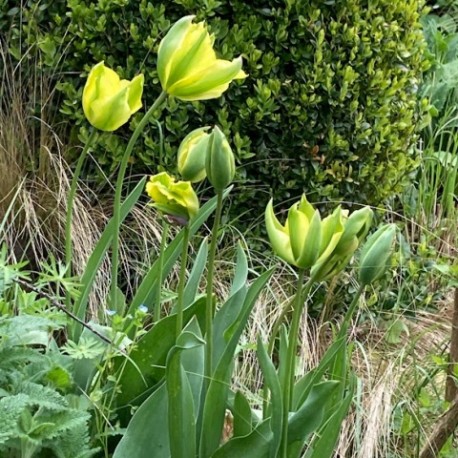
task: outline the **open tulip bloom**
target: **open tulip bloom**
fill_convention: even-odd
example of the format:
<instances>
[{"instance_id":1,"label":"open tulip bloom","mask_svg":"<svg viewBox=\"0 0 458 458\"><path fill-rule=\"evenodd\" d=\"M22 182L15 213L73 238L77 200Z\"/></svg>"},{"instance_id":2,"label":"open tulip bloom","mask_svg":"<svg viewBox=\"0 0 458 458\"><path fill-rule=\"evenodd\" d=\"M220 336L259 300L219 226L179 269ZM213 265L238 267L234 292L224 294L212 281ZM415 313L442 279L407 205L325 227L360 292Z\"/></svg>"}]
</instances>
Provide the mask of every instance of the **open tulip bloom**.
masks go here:
<instances>
[{"instance_id":1,"label":"open tulip bloom","mask_svg":"<svg viewBox=\"0 0 458 458\"><path fill-rule=\"evenodd\" d=\"M199 207L199 202L190 182L184 181L177 181L165 172L152 176L146 186L147 193L153 201L153 206L165 214L183 219L187 221L197 214Z\"/></svg>"},{"instance_id":2,"label":"open tulip bloom","mask_svg":"<svg viewBox=\"0 0 458 458\"><path fill-rule=\"evenodd\" d=\"M290 264L302 269L312 268L312 275L318 280L322 280L343 269L357 248L361 240L366 234L372 219L372 211L366 207L354 213L347 219L348 212L342 210L340 206L330 215L321 220L320 214L307 200L304 194L300 201L296 203L290 208L286 222L283 226L274 214L272 200L268 204L265 214L267 232L273 249L277 255Z\"/></svg>"},{"instance_id":3,"label":"open tulip bloom","mask_svg":"<svg viewBox=\"0 0 458 458\"><path fill-rule=\"evenodd\" d=\"M213 41L203 22L193 24L193 16L186 16L177 21L162 40L159 47L157 65L159 77L163 90L169 94L183 100L195 101L216 98L226 91L231 80L245 78L246 74L242 70L242 61L241 56L231 61L217 59L213 46Z\"/></svg>"},{"instance_id":4,"label":"open tulip bloom","mask_svg":"<svg viewBox=\"0 0 458 458\"><path fill-rule=\"evenodd\" d=\"M93 126L104 131L113 131L117 129L128 121L130 117L142 107L142 103L141 99L143 90L144 76L141 74L133 78L132 81L125 80L121 80L117 73L104 65L104 61L92 67L83 91L83 109L86 117Z\"/></svg>"}]
</instances>

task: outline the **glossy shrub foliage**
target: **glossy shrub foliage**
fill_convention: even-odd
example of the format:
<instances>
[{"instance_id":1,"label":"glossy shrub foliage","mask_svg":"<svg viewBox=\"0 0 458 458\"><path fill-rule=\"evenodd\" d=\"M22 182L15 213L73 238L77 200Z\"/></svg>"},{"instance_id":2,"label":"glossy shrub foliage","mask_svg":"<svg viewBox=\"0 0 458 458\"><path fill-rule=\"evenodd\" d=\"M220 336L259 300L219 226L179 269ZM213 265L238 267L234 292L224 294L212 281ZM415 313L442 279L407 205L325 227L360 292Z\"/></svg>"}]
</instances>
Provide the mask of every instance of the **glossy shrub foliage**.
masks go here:
<instances>
[{"instance_id":1,"label":"glossy shrub foliage","mask_svg":"<svg viewBox=\"0 0 458 458\"><path fill-rule=\"evenodd\" d=\"M182 137L196 127L218 123L232 139L239 164L238 177L252 184L239 191L237 215L259 203L263 209L273 189L278 202L305 191L311 200L336 199L375 203L401 188L407 173L415 164L415 124L421 110L417 95L420 74L425 65L423 54L424 45L419 23L424 0L347 0L343 1L299 0L264 1L220 0L185 0L163 1L133 0L100 0L96 2L81 0L30 0L21 11L12 0L0 19L4 30L9 30L11 51L17 57L31 44L38 43L42 66L56 78L65 73L65 82L58 85L62 94L60 111L77 131L83 123L83 112L79 103L84 68L88 71L94 63L104 60L106 65L120 72L122 78L130 79L139 71L143 72L150 88L145 95L145 106L151 105L160 90L156 68L157 51L160 41L175 20L186 14L197 14L197 20L211 19L210 32L214 34L218 57L230 60L242 54L247 78L234 83L221 99L204 103L169 103L163 126L167 139L160 155L158 128L154 123L145 131L132 159L134 171L142 172L175 165L176 152ZM101 134L98 138L100 163L108 170L115 168L125 147L123 137ZM139 120L139 112L126 129L125 138Z\"/></svg>"}]
</instances>

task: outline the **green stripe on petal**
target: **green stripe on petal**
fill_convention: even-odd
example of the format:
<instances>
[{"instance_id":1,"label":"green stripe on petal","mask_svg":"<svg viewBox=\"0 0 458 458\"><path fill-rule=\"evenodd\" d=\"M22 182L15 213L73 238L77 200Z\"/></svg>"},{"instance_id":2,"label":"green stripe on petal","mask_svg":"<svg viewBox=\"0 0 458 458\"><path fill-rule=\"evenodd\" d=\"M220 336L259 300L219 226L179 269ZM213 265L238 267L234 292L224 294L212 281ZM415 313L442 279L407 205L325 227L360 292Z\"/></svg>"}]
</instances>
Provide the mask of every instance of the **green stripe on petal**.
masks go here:
<instances>
[{"instance_id":1,"label":"green stripe on petal","mask_svg":"<svg viewBox=\"0 0 458 458\"><path fill-rule=\"evenodd\" d=\"M321 244L322 230L320 213L316 209L311 220L309 226L304 243L303 249L301 254L297 260L297 264L302 268L308 268L312 266L316 261L319 255Z\"/></svg>"},{"instance_id":2,"label":"green stripe on petal","mask_svg":"<svg viewBox=\"0 0 458 458\"><path fill-rule=\"evenodd\" d=\"M270 200L266 208L265 217L266 228L273 251L281 258L288 263L295 266L295 263L291 247L289 236L284 227L280 223L274 214L272 200Z\"/></svg>"},{"instance_id":3,"label":"green stripe on petal","mask_svg":"<svg viewBox=\"0 0 458 458\"><path fill-rule=\"evenodd\" d=\"M158 51L157 70L162 87L165 91L168 87L168 81L171 69L174 63L176 53L182 46L182 44L195 16L191 15L182 18L174 24L160 43Z\"/></svg>"},{"instance_id":4,"label":"green stripe on petal","mask_svg":"<svg viewBox=\"0 0 458 458\"><path fill-rule=\"evenodd\" d=\"M219 86L229 84L239 72L241 70L242 62L241 56L233 61L221 60L217 60L210 66L204 69L194 73L183 79L177 82L168 89L169 93L179 98L184 97L198 97L199 94L210 91Z\"/></svg>"}]
</instances>

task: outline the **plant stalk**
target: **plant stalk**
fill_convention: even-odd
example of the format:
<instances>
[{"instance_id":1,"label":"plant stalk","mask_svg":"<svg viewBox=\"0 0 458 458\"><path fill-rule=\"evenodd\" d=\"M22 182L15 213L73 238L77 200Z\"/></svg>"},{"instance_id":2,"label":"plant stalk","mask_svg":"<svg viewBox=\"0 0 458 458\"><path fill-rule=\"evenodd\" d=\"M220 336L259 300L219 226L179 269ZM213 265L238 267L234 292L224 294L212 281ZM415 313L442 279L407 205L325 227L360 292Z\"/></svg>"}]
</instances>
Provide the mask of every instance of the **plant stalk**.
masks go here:
<instances>
[{"instance_id":1,"label":"plant stalk","mask_svg":"<svg viewBox=\"0 0 458 458\"><path fill-rule=\"evenodd\" d=\"M277 335L286 316L291 312L296 301L296 296L293 296L282 309L280 314L275 321L272 329L267 351L270 356L272 355ZM263 390L263 417L265 420L266 416L268 407L268 389L266 385ZM303 291L309 291L314 281L311 277L302 288Z\"/></svg>"},{"instance_id":2,"label":"plant stalk","mask_svg":"<svg viewBox=\"0 0 458 458\"><path fill-rule=\"evenodd\" d=\"M340 329L337 338L344 338L347 334L350 323L360 299L365 287L364 285L360 285L346 313Z\"/></svg>"},{"instance_id":3,"label":"plant stalk","mask_svg":"<svg viewBox=\"0 0 458 458\"><path fill-rule=\"evenodd\" d=\"M154 306L153 315L154 323L156 323L160 320L161 316L161 304L162 282L162 274L164 262L164 253L166 246L167 239L169 230L169 225L165 217L163 220L162 233L159 256L159 271L158 286L157 293L156 302Z\"/></svg>"},{"instance_id":4,"label":"plant stalk","mask_svg":"<svg viewBox=\"0 0 458 458\"><path fill-rule=\"evenodd\" d=\"M189 227L189 223L187 223L183 230L184 231L183 238L183 243L181 261L179 280L178 291L177 306L176 310L177 314L176 331L176 338L178 338L182 330L183 326L183 307L184 291L186 275L188 252L189 236L190 232ZM160 291L160 285L159 288Z\"/></svg>"},{"instance_id":5,"label":"plant stalk","mask_svg":"<svg viewBox=\"0 0 458 458\"><path fill-rule=\"evenodd\" d=\"M218 232L221 220L223 201L223 192L217 191L217 202L214 222L212 230L212 234L209 254L207 278L206 297L206 338L205 353L204 376L204 399L209 385L212 374L213 344L213 319L214 315L213 294L214 271L214 267L218 236Z\"/></svg>"},{"instance_id":6,"label":"plant stalk","mask_svg":"<svg viewBox=\"0 0 458 458\"><path fill-rule=\"evenodd\" d=\"M114 228L112 245L111 288L111 308L117 310L116 304L117 290L117 282L119 258L119 243L120 221L120 210L121 204L122 188L129 159L136 141L146 126L151 116L159 107L166 98L166 92L162 91L161 93L143 117L136 128L131 137L125 151L121 161L116 184L113 212Z\"/></svg>"},{"instance_id":7,"label":"plant stalk","mask_svg":"<svg viewBox=\"0 0 458 458\"><path fill-rule=\"evenodd\" d=\"M295 372L295 361L299 331L301 317L304 306L304 299L309 292L313 283L312 277L308 282L305 288L302 287L304 282L305 274L305 269L301 269L298 274L297 287L293 312L291 328L288 338L288 343L283 391L284 398L283 403L283 428L281 449L281 457L288 458L288 423L289 413L292 403L293 392Z\"/></svg>"},{"instance_id":8,"label":"plant stalk","mask_svg":"<svg viewBox=\"0 0 458 458\"><path fill-rule=\"evenodd\" d=\"M82 167L89 151L89 149L95 137L96 131L93 127L87 141L78 160L72 179L67 201L66 223L65 228L65 261L66 263L68 276L72 276L72 271L71 267L72 261L72 237L71 237L73 217L74 202L79 178L81 173Z\"/></svg>"}]
</instances>

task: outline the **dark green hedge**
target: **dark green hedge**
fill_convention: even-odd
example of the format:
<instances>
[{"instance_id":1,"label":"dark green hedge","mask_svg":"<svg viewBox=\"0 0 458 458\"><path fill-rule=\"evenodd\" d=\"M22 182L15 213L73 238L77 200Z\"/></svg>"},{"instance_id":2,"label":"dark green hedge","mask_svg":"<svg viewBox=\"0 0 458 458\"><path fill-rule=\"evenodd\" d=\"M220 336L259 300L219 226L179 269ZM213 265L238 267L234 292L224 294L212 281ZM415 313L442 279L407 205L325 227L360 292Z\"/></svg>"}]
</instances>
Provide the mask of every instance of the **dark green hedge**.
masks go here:
<instances>
[{"instance_id":1,"label":"dark green hedge","mask_svg":"<svg viewBox=\"0 0 458 458\"><path fill-rule=\"evenodd\" d=\"M222 99L193 104L176 101L169 103L163 125L166 136L163 158L159 158L157 125L153 124L144 134L133 159L133 171L145 173L160 166L175 167L177 145L187 132L199 126L217 123L231 136L239 166L239 178L247 184L239 192L237 214L264 207L270 193L279 201L294 197L305 190L313 201L342 199L376 204L401 188L407 172L414 166L415 126L420 112L416 93L423 65L423 40L419 22L423 0L282 0L182 0L158 1L136 0L35 0L26 2L22 10L4 8L2 20L23 21L22 37L30 45L38 43L45 71L53 72L64 96L60 113L74 126L88 128L83 118L80 100L87 70L101 59L128 78L141 71L145 73L146 88L145 105L150 105L160 91L155 66L157 48L161 39L175 19L190 13L208 21L211 31L216 37L215 47L220 56L229 59L240 54L244 55L244 68L250 76L245 81L233 83ZM116 136L103 135L99 138L98 159L108 172L116 167L129 132L127 128ZM130 128L139 120L137 114Z\"/></svg>"}]
</instances>

